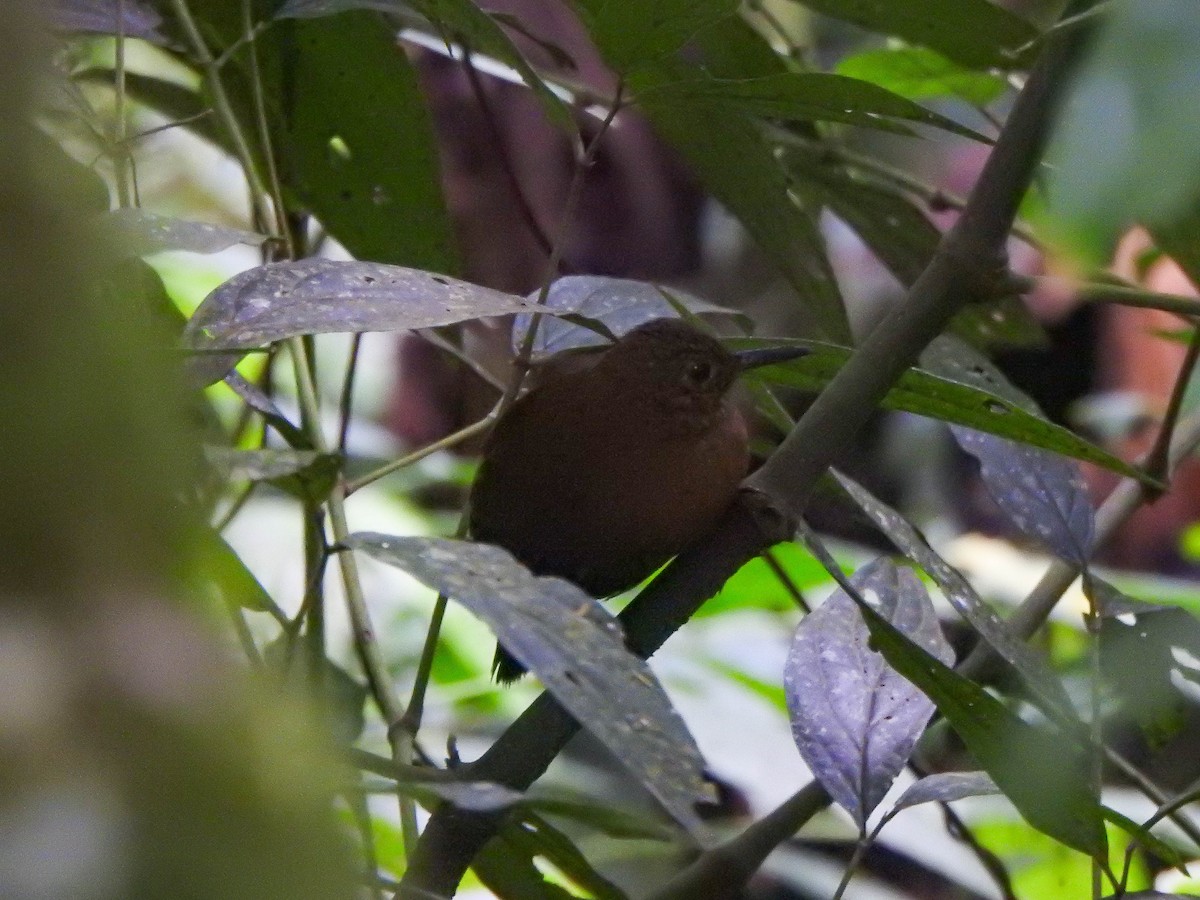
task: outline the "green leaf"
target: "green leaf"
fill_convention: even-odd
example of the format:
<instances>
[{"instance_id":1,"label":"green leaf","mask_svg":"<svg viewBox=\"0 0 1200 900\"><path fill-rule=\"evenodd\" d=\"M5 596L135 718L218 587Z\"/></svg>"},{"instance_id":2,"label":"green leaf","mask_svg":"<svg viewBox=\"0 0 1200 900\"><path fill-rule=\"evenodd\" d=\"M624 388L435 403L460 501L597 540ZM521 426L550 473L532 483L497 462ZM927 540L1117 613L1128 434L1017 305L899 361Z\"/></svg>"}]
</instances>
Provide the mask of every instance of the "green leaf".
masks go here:
<instances>
[{"instance_id":1,"label":"green leaf","mask_svg":"<svg viewBox=\"0 0 1200 900\"><path fill-rule=\"evenodd\" d=\"M278 614L279 610L269 594L233 549L220 534L210 527L204 526L196 530L183 575L186 582L197 589L216 589L224 601L241 608Z\"/></svg>"},{"instance_id":2,"label":"green leaf","mask_svg":"<svg viewBox=\"0 0 1200 900\"><path fill-rule=\"evenodd\" d=\"M818 12L854 23L869 30L900 37L910 43L929 47L962 64L974 68L1017 68L1023 66L1032 55L1029 48L1021 49L1037 37L1037 31L1029 23L988 0L833 0L798 0L804 5Z\"/></svg>"},{"instance_id":3,"label":"green leaf","mask_svg":"<svg viewBox=\"0 0 1200 900\"><path fill-rule=\"evenodd\" d=\"M825 206L856 232L878 258L904 286L910 286L926 267L941 238L941 233L918 207L908 197L864 177L855 167L836 160L836 149L814 145L784 145L781 162L800 190L816 205Z\"/></svg>"},{"instance_id":4,"label":"green leaf","mask_svg":"<svg viewBox=\"0 0 1200 900\"><path fill-rule=\"evenodd\" d=\"M210 465L219 470L225 480L265 481L294 496L310 502L322 502L332 488L340 468L340 459L337 455L307 450L280 449L244 450L208 445L205 449L205 455Z\"/></svg>"},{"instance_id":5,"label":"green leaf","mask_svg":"<svg viewBox=\"0 0 1200 900\"><path fill-rule=\"evenodd\" d=\"M610 66L623 75L658 61L675 52L701 29L732 16L740 5L736 0L579 0L578 4L590 35Z\"/></svg>"},{"instance_id":6,"label":"green leaf","mask_svg":"<svg viewBox=\"0 0 1200 900\"><path fill-rule=\"evenodd\" d=\"M303 200L332 235L356 257L453 273L457 268L448 217L445 208L429 114L415 74L389 28L373 14L354 12L316 21L298 20L280 36L284 69L283 98L292 181Z\"/></svg>"},{"instance_id":7,"label":"green leaf","mask_svg":"<svg viewBox=\"0 0 1200 900\"><path fill-rule=\"evenodd\" d=\"M909 369L887 395L881 405L885 409L902 410L973 428L1093 463L1109 470L1147 482L1148 475L1060 426L1022 408L1010 399L969 384L959 382L917 369ZM809 347L811 352L803 358L747 373L747 380L759 379L814 393L819 392L833 377L853 352L844 347L816 342L749 339L733 339L728 344L736 348L797 343Z\"/></svg>"},{"instance_id":8,"label":"green leaf","mask_svg":"<svg viewBox=\"0 0 1200 900\"><path fill-rule=\"evenodd\" d=\"M740 79L695 78L655 85L634 94L640 100L645 100L649 90L654 90L655 102L717 101L731 104L745 113L785 121L831 121L907 134L913 133L901 123L908 122L923 124L986 143L987 139L974 131L871 82L835 74L814 72L783 72L773 75Z\"/></svg>"},{"instance_id":9,"label":"green leaf","mask_svg":"<svg viewBox=\"0 0 1200 900\"><path fill-rule=\"evenodd\" d=\"M299 646L294 635L283 634L264 649L263 660L277 670L289 686L299 691L314 693L319 698L320 706L337 741L342 744L349 744L355 741L362 732L365 720L364 705L368 692L366 685L357 681L343 669L323 656L315 667L307 648Z\"/></svg>"},{"instance_id":10,"label":"green leaf","mask_svg":"<svg viewBox=\"0 0 1200 900\"><path fill-rule=\"evenodd\" d=\"M1105 858L1107 843L1100 807L1089 786L1089 764L1084 747L1054 727L1032 725L1021 719L980 686L956 672L913 642L866 603L858 603L876 647L891 665L930 697L963 740L975 760L987 772L1030 824L1066 845L1086 854Z\"/></svg>"},{"instance_id":11,"label":"green leaf","mask_svg":"<svg viewBox=\"0 0 1200 900\"><path fill-rule=\"evenodd\" d=\"M1130 818L1106 806L1101 809L1105 819L1127 833L1137 845L1183 873L1188 874L1185 859L1179 851Z\"/></svg>"},{"instance_id":12,"label":"green leaf","mask_svg":"<svg viewBox=\"0 0 1200 900\"><path fill-rule=\"evenodd\" d=\"M891 46L884 48L862 51L843 58L836 67L836 73L872 82L910 100L918 100L943 97L955 97L977 106L984 106L999 97L1007 88L1007 82L1000 76L971 70L956 63L936 51L920 47Z\"/></svg>"},{"instance_id":13,"label":"green leaf","mask_svg":"<svg viewBox=\"0 0 1200 900\"><path fill-rule=\"evenodd\" d=\"M716 615L731 609L759 608L777 611L794 611L796 604L788 588L782 584L772 567L760 556L745 563L725 584L717 594L703 605L697 615L702 616ZM823 566L799 545L793 542L776 544L770 551L795 586L801 591L829 584L829 577Z\"/></svg>"},{"instance_id":14,"label":"green leaf","mask_svg":"<svg viewBox=\"0 0 1200 900\"><path fill-rule=\"evenodd\" d=\"M678 831L669 825L667 821L647 817L642 811L614 806L594 798L552 790L541 790L536 794L527 794L520 804L544 815L556 816L578 822L606 835L617 838L662 841L670 841L678 837Z\"/></svg>"},{"instance_id":15,"label":"green leaf","mask_svg":"<svg viewBox=\"0 0 1200 900\"><path fill-rule=\"evenodd\" d=\"M533 92L551 121L569 133L576 133L576 128L569 109L546 85L498 23L504 14L485 11L470 0L354 0L288 0L277 13L277 17L317 18L351 10L373 10L393 13L403 18L413 9L427 19L440 32L439 39L466 44L471 51L488 55L513 68Z\"/></svg>"},{"instance_id":16,"label":"green leaf","mask_svg":"<svg viewBox=\"0 0 1200 900\"><path fill-rule=\"evenodd\" d=\"M715 78L728 79L737 79L767 76L790 71L785 61L774 49L761 33L739 15L721 19L699 30L694 37L694 43L703 55L705 71Z\"/></svg>"},{"instance_id":17,"label":"green leaf","mask_svg":"<svg viewBox=\"0 0 1200 900\"><path fill-rule=\"evenodd\" d=\"M700 98L672 98L650 94L640 104L658 132L680 152L706 189L735 215L811 311L818 328L831 339L849 341L850 334L843 303L825 252L824 242L813 218L816 212L800 208L789 194L788 180L776 158L774 149L751 118L727 103ZM659 77L669 81L672 73L660 70Z\"/></svg>"},{"instance_id":18,"label":"green leaf","mask_svg":"<svg viewBox=\"0 0 1200 900\"><path fill-rule=\"evenodd\" d=\"M522 826L505 831L504 836L510 847L517 848L520 853L545 859L558 869L572 884L584 890L596 900L625 900L627 895L594 868L567 835L539 816L526 812L522 819Z\"/></svg>"}]
</instances>

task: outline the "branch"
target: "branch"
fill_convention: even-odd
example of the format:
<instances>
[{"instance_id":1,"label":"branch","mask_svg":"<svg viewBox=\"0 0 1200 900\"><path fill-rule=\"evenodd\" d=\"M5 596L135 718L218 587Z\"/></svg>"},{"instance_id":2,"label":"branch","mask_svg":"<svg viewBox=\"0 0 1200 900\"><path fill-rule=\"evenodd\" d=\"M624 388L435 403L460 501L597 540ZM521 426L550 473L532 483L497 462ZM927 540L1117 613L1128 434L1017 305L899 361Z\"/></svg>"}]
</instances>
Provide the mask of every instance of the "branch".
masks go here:
<instances>
[{"instance_id":1,"label":"branch","mask_svg":"<svg viewBox=\"0 0 1200 900\"><path fill-rule=\"evenodd\" d=\"M958 222L943 238L933 259L906 298L874 331L813 404L769 461L749 479L738 500L710 536L683 553L625 609L621 616L631 649L648 656L741 566L792 531L787 525L802 513L816 483L827 467L847 452L861 427L894 383L957 311L970 302L988 299L1006 273L1003 248L1019 204L1037 167L1069 67L1080 49L1086 28L1055 29L1029 78ZM465 812L446 804L432 816L397 895L404 900L434 893L451 896L474 856L501 824L504 816ZM471 776L525 790L544 770L579 727L547 693L540 696L471 769Z\"/></svg>"}]
</instances>

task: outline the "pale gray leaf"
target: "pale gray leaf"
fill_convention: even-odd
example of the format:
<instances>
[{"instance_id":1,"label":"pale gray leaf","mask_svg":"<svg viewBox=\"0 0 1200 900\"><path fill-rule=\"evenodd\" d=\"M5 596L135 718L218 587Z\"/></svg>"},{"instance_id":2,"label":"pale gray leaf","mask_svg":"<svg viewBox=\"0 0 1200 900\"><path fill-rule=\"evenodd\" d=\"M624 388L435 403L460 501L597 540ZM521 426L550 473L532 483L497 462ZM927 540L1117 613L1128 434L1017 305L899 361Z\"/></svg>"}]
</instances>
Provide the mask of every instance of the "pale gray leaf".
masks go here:
<instances>
[{"instance_id":1,"label":"pale gray leaf","mask_svg":"<svg viewBox=\"0 0 1200 900\"><path fill-rule=\"evenodd\" d=\"M123 5L114 0L54 0L44 12L52 26L61 30L116 35L122 32L126 37L143 39L160 44L167 43L166 37L159 29L163 18L150 4L139 0L124 0Z\"/></svg>"},{"instance_id":2,"label":"pale gray leaf","mask_svg":"<svg viewBox=\"0 0 1200 900\"><path fill-rule=\"evenodd\" d=\"M702 776L703 761L696 744L648 665L626 648L617 622L597 601L569 582L558 578L534 576L501 547L468 541L362 533L347 538L346 545L401 569L467 607L489 625L505 648L540 679L565 709L596 736L662 804L675 819L690 830L700 827L693 805L711 796Z\"/></svg>"},{"instance_id":3,"label":"pale gray leaf","mask_svg":"<svg viewBox=\"0 0 1200 900\"><path fill-rule=\"evenodd\" d=\"M854 480L835 470L830 470L835 478L852 499L901 553L918 564L937 584L948 600L988 646L1015 669L1044 710L1066 717L1075 718L1071 701L1061 683L1043 658L1024 642L1013 636L993 609L985 603L966 579L929 546L923 535L895 510L880 501Z\"/></svg>"},{"instance_id":4,"label":"pale gray leaf","mask_svg":"<svg viewBox=\"0 0 1200 900\"><path fill-rule=\"evenodd\" d=\"M494 782L478 781L456 782L423 781L401 784L400 789L404 791L411 786L415 792L424 791L434 795L461 809L480 812L493 812L512 807L524 799L524 795L520 792Z\"/></svg>"},{"instance_id":5,"label":"pale gray leaf","mask_svg":"<svg viewBox=\"0 0 1200 900\"><path fill-rule=\"evenodd\" d=\"M205 457L209 464L220 471L227 480L267 481L297 474L309 469L323 456L318 451L282 449L244 450L210 445L204 448Z\"/></svg>"},{"instance_id":6,"label":"pale gray leaf","mask_svg":"<svg viewBox=\"0 0 1200 900\"><path fill-rule=\"evenodd\" d=\"M259 246L268 239L265 235L218 225L153 214L134 208L112 210L104 216L124 250L133 255L144 255L165 251L185 251L208 254L216 253L237 245Z\"/></svg>"},{"instance_id":7,"label":"pale gray leaf","mask_svg":"<svg viewBox=\"0 0 1200 900\"><path fill-rule=\"evenodd\" d=\"M934 708L933 702L887 664L882 655L871 649L869 632L852 598L840 589L798 624L785 667L784 683L793 734L801 755L831 796L853 816L861 829L907 761ZM913 572L880 558L857 572L849 582L879 613L920 646L947 664L953 663L953 652L942 634L931 601Z\"/></svg>"},{"instance_id":8,"label":"pale gray leaf","mask_svg":"<svg viewBox=\"0 0 1200 900\"><path fill-rule=\"evenodd\" d=\"M602 276L581 275L560 277L552 284L544 308L568 312L601 321L617 338L652 319L678 316L673 300L693 314L708 317L725 317L744 318L742 313L710 303L689 293L643 281ZM581 347L606 344L605 338L594 330L565 320L542 319L534 344L534 355L541 356ZM513 346L520 349L530 323L531 315L521 315L514 321ZM535 305L540 292L535 291L526 298Z\"/></svg>"},{"instance_id":9,"label":"pale gray leaf","mask_svg":"<svg viewBox=\"0 0 1200 900\"><path fill-rule=\"evenodd\" d=\"M951 425L951 430L960 446L979 461L982 480L996 503L1024 535L1036 541L1062 559L1084 568L1090 555L1094 534L1094 513L1082 475L1076 463L1058 454L961 426Z\"/></svg>"},{"instance_id":10,"label":"pale gray leaf","mask_svg":"<svg viewBox=\"0 0 1200 900\"><path fill-rule=\"evenodd\" d=\"M945 772L925 776L909 786L897 800L891 812L894 813L906 808L930 802L948 802L969 797L1001 794L1000 789L986 772L976 771L974 772Z\"/></svg>"},{"instance_id":11,"label":"pale gray leaf","mask_svg":"<svg viewBox=\"0 0 1200 900\"><path fill-rule=\"evenodd\" d=\"M214 351L247 350L290 337L309 334L385 331L427 328L485 317L519 313L530 307L523 298L422 270L367 262L310 259L259 266L238 274L213 290L198 308L185 329L182 342L187 349L221 357L215 362L198 359L192 377L222 378L229 368L215 372L230 356Z\"/></svg>"}]
</instances>

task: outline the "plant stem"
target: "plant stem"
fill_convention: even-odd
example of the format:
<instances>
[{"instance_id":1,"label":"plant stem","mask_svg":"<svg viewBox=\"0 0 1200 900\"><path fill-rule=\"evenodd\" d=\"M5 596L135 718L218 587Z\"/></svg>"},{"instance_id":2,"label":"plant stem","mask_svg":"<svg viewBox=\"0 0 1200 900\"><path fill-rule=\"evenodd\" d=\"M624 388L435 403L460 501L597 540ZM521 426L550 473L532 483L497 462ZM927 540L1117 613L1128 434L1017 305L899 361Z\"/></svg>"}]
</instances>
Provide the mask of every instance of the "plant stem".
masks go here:
<instances>
[{"instance_id":1,"label":"plant stem","mask_svg":"<svg viewBox=\"0 0 1200 900\"><path fill-rule=\"evenodd\" d=\"M494 410L487 416L468 426L388 463L352 481L347 482L344 489L347 496L384 477L415 463L440 450L449 449L489 430L497 417Z\"/></svg>"},{"instance_id":2,"label":"plant stem","mask_svg":"<svg viewBox=\"0 0 1200 900\"><path fill-rule=\"evenodd\" d=\"M273 218L265 202L268 193L256 165L249 145L224 87L216 61L204 40L185 0L170 0L177 20L203 71L206 85L211 97L214 109L230 137L236 155L241 165L250 188L252 205L256 217L265 227Z\"/></svg>"}]
</instances>

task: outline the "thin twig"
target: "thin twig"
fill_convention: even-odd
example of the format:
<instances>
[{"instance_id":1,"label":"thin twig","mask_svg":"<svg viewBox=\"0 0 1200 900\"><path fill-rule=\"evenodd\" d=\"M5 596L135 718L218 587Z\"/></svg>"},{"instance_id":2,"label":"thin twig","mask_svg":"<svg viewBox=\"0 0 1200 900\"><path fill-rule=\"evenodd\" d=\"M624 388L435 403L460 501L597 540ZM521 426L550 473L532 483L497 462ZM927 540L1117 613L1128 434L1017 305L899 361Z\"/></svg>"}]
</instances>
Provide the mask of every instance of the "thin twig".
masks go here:
<instances>
[{"instance_id":1,"label":"thin twig","mask_svg":"<svg viewBox=\"0 0 1200 900\"><path fill-rule=\"evenodd\" d=\"M496 414L494 410L485 417L468 426L388 463L352 481L348 481L345 486L345 492L347 496L372 483L392 473L415 463L438 451L451 448L488 431L494 422Z\"/></svg>"},{"instance_id":2,"label":"thin twig","mask_svg":"<svg viewBox=\"0 0 1200 900\"><path fill-rule=\"evenodd\" d=\"M811 613L811 608L803 594L777 557L773 549L769 549L763 552L762 557L777 579L789 593L798 607L806 614Z\"/></svg>"},{"instance_id":3,"label":"thin twig","mask_svg":"<svg viewBox=\"0 0 1200 900\"><path fill-rule=\"evenodd\" d=\"M293 260L299 258L301 249L296 246L292 230L287 223L282 190L274 155L269 124L267 119L265 98L260 69L256 37L258 33L253 22L252 0L242 0L243 38L248 45L250 61L250 72L251 92L259 142L266 164L275 219L275 230L284 240L288 257Z\"/></svg>"},{"instance_id":4,"label":"thin twig","mask_svg":"<svg viewBox=\"0 0 1200 900\"><path fill-rule=\"evenodd\" d=\"M445 352L466 366L475 374L492 387L502 394L505 388L505 383L498 378L477 360L473 358L457 345L443 331L449 330L444 328L421 329L416 333L423 339L435 347Z\"/></svg>"},{"instance_id":5,"label":"thin twig","mask_svg":"<svg viewBox=\"0 0 1200 900\"><path fill-rule=\"evenodd\" d=\"M352 337L341 394L339 400L339 424L336 448L344 455L346 448L352 413L353 399L353 393L362 339L362 333L355 333Z\"/></svg>"}]
</instances>

